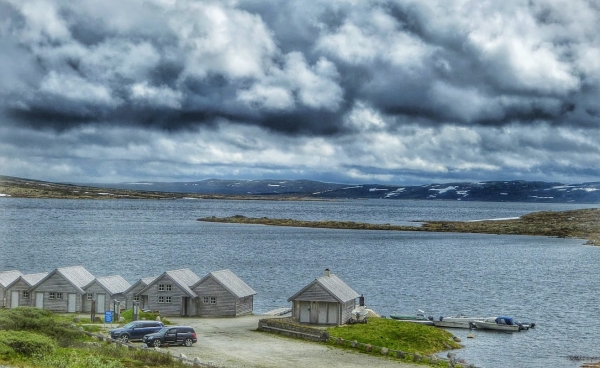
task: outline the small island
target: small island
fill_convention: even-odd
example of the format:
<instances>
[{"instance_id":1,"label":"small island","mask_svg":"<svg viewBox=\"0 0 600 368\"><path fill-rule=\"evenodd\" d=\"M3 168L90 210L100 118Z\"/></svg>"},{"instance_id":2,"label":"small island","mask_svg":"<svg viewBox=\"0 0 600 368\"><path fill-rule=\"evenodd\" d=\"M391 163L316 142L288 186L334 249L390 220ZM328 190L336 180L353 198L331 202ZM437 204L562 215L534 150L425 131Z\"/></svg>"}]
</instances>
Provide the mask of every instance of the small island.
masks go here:
<instances>
[{"instance_id":1,"label":"small island","mask_svg":"<svg viewBox=\"0 0 600 368\"><path fill-rule=\"evenodd\" d=\"M600 245L600 208L563 211L549 211L537 212L525 215L517 219L490 220L474 221L419 221L420 225L408 226L385 224L377 224L342 221L309 221L289 219L263 218L251 218L240 215L219 218L214 216L197 219L199 221L210 222L256 224L274 226L306 227L321 228L363 230L412 231L475 233L507 235L527 235L585 239L588 245Z\"/></svg>"}]
</instances>

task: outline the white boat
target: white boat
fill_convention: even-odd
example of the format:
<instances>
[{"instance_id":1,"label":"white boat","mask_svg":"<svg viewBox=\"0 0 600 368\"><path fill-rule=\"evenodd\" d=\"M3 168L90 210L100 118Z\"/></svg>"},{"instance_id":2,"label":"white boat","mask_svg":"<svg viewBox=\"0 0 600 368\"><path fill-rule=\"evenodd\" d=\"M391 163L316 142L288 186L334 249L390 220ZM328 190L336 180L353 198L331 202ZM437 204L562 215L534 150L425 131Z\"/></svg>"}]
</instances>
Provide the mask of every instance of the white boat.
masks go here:
<instances>
[{"instance_id":1,"label":"white boat","mask_svg":"<svg viewBox=\"0 0 600 368\"><path fill-rule=\"evenodd\" d=\"M515 320L511 317L503 316L499 316L497 317L488 317L481 321L473 321L473 324L479 329L497 330L501 331L516 332L528 329L532 324L522 324Z\"/></svg>"},{"instance_id":2,"label":"white boat","mask_svg":"<svg viewBox=\"0 0 600 368\"><path fill-rule=\"evenodd\" d=\"M433 324L438 327L455 328L472 328L474 327L473 323L476 321L483 321L486 317L475 317L467 316L460 314L459 315L446 317L441 317L437 320L433 320Z\"/></svg>"}]
</instances>

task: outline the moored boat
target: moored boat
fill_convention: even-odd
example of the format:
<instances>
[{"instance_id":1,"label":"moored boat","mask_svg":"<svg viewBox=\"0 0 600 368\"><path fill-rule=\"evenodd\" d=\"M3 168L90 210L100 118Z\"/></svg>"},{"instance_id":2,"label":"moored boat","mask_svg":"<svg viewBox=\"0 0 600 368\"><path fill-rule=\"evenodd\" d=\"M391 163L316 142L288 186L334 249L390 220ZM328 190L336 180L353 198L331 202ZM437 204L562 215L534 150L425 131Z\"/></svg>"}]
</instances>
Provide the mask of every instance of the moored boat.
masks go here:
<instances>
[{"instance_id":1,"label":"moored boat","mask_svg":"<svg viewBox=\"0 0 600 368\"><path fill-rule=\"evenodd\" d=\"M473 322L478 321L483 321L486 317L475 317L467 316L460 314L459 315L447 317L441 317L437 320L432 320L433 324L437 327L456 328L473 328Z\"/></svg>"},{"instance_id":2,"label":"moored boat","mask_svg":"<svg viewBox=\"0 0 600 368\"><path fill-rule=\"evenodd\" d=\"M511 317L505 316L499 316L497 317L488 317L481 321L473 321L473 324L476 328L481 329L496 330L500 331L517 332L523 330L527 330L535 324L524 324L520 323Z\"/></svg>"},{"instance_id":3,"label":"moored boat","mask_svg":"<svg viewBox=\"0 0 600 368\"><path fill-rule=\"evenodd\" d=\"M391 313L390 318L400 321L405 322L417 323L429 325L434 325L433 322L433 317L429 316L425 316L425 312L421 310L417 310L419 311L414 315L410 315L392 314Z\"/></svg>"}]
</instances>

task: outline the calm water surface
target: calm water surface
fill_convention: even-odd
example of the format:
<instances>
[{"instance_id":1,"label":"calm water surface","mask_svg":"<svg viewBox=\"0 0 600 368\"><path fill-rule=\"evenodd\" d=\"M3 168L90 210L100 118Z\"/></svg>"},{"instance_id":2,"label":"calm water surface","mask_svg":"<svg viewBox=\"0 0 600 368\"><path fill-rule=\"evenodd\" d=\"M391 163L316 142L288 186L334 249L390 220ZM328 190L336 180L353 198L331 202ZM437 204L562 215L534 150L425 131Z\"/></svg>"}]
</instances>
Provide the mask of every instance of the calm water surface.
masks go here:
<instances>
[{"instance_id":1,"label":"calm water surface","mask_svg":"<svg viewBox=\"0 0 600 368\"><path fill-rule=\"evenodd\" d=\"M282 306L289 306L288 298L329 268L359 293L365 295L367 305L381 314L414 313L419 308L434 316L462 313L487 316L506 314L538 323L534 330L511 334L474 331L475 339L466 339L468 330L451 330L462 339L465 348L455 352L459 357L480 367L578 367L582 363L569 361L568 355L600 357L600 348L595 340L600 334L598 291L597 283L600 278L600 248L585 246L581 240L538 237L435 233L337 230L205 223L196 221L199 217L237 215L318 220L324 219L399 224L423 220L470 220L513 217L540 210L563 210L598 206L594 205L372 200L325 202L224 201L194 200L160 201L130 200L114 201L0 199L0 270L18 269L24 273L50 271L58 267L82 265L96 276L120 274L132 283L142 277L155 276L172 269L189 268L201 277L211 271L229 268L256 290L255 310L257 314Z\"/></svg>"}]
</instances>

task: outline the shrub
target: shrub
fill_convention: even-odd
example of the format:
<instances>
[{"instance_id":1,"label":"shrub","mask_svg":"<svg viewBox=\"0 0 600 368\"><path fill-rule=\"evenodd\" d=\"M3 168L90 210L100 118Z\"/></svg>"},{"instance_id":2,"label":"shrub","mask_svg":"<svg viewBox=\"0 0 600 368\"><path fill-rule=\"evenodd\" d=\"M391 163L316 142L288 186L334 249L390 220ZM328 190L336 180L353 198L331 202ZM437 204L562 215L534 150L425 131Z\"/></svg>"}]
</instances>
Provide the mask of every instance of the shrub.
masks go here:
<instances>
[{"instance_id":1,"label":"shrub","mask_svg":"<svg viewBox=\"0 0 600 368\"><path fill-rule=\"evenodd\" d=\"M59 317L49 311L41 309L28 307L19 307L0 311L0 329L9 330L20 330L31 331L49 336L58 339L62 346L66 346L73 340L81 340L84 336L82 332L74 328L71 323L65 318Z\"/></svg>"},{"instance_id":2,"label":"shrub","mask_svg":"<svg viewBox=\"0 0 600 368\"><path fill-rule=\"evenodd\" d=\"M9 347L17 353L28 356L31 356L35 354L48 354L53 352L56 348L56 344L50 337L28 331L18 331L2 330L0 333L0 340L5 345Z\"/></svg>"}]
</instances>

